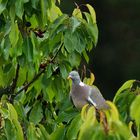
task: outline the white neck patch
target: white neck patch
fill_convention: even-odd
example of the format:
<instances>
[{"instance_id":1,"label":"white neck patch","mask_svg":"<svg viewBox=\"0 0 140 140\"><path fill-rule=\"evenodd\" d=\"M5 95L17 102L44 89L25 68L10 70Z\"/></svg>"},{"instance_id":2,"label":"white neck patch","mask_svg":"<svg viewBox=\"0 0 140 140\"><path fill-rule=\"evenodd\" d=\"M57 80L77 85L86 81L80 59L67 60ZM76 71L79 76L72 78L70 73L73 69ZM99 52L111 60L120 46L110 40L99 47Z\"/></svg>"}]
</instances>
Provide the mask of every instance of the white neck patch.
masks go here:
<instances>
[{"instance_id":1,"label":"white neck patch","mask_svg":"<svg viewBox=\"0 0 140 140\"><path fill-rule=\"evenodd\" d=\"M79 84L80 86L84 86L86 85L82 82L80 82Z\"/></svg>"}]
</instances>

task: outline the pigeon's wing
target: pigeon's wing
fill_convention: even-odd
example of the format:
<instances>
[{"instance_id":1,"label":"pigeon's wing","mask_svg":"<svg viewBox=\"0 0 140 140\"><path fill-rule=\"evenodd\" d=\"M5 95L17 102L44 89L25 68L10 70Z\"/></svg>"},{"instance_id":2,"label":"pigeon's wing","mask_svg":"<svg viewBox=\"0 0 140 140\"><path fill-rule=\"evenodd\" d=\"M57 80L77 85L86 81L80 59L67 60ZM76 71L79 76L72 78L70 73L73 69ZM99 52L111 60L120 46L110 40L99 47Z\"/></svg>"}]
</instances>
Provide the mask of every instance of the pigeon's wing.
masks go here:
<instances>
[{"instance_id":1,"label":"pigeon's wing","mask_svg":"<svg viewBox=\"0 0 140 140\"><path fill-rule=\"evenodd\" d=\"M101 109L109 109L109 106L106 102L98 88L94 86L90 86L92 87L89 86L89 90L88 102L93 105L96 107L94 108Z\"/></svg>"}]
</instances>

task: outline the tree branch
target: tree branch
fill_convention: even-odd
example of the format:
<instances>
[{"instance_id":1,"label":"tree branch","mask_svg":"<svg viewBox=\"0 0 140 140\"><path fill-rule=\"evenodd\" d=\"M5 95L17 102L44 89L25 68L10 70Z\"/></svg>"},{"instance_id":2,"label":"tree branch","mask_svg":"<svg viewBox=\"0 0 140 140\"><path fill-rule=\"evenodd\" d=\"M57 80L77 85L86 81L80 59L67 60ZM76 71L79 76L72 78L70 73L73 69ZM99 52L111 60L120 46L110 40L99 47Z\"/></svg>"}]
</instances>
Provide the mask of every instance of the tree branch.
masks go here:
<instances>
[{"instance_id":1,"label":"tree branch","mask_svg":"<svg viewBox=\"0 0 140 140\"><path fill-rule=\"evenodd\" d=\"M15 79L14 77L13 82L11 86L11 92L13 92L13 94L16 87L19 74L20 65L18 63L17 65Z\"/></svg>"},{"instance_id":2,"label":"tree branch","mask_svg":"<svg viewBox=\"0 0 140 140\"><path fill-rule=\"evenodd\" d=\"M24 90L26 89L39 78L42 74L43 73L45 72L47 65L53 62L57 56L63 45L63 43L61 43L57 51L53 57L52 57L50 61L46 63L44 68L42 69L40 69L39 73L35 75L33 79L23 87L15 94L18 94Z\"/></svg>"},{"instance_id":3,"label":"tree branch","mask_svg":"<svg viewBox=\"0 0 140 140\"><path fill-rule=\"evenodd\" d=\"M37 80L41 75L41 74L45 72L45 68L43 69L41 69L38 74L36 74L32 80L19 90L16 94L18 94L29 87L29 86Z\"/></svg>"}]
</instances>

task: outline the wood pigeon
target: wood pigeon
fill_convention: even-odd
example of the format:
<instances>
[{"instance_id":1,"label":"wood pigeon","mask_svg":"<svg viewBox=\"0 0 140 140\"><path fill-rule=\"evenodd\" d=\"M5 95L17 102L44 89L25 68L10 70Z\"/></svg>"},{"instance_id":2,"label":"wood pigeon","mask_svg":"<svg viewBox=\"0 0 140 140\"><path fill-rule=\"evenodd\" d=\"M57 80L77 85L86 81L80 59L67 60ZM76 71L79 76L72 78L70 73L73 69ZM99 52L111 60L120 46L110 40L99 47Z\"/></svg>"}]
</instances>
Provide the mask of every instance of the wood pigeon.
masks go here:
<instances>
[{"instance_id":1,"label":"wood pigeon","mask_svg":"<svg viewBox=\"0 0 140 140\"><path fill-rule=\"evenodd\" d=\"M71 71L69 74L68 79L71 79L72 81L72 87L70 93L70 98L75 106L76 108L81 110L83 106L87 104L92 105L98 110L103 110L108 109L110 108L108 104L106 102L99 90L95 87L84 84L80 79L80 77L77 71Z\"/></svg>"}]
</instances>

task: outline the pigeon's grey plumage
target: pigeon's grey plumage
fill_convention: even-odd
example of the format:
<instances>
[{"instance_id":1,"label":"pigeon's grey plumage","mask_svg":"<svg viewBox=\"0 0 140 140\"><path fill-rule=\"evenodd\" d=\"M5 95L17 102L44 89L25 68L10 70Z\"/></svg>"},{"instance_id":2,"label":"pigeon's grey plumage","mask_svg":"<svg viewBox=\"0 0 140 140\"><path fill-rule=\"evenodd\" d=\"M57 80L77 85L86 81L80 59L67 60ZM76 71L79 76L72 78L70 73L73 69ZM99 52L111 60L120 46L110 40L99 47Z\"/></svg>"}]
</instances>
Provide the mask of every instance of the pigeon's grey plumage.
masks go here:
<instances>
[{"instance_id":1,"label":"pigeon's grey plumage","mask_svg":"<svg viewBox=\"0 0 140 140\"><path fill-rule=\"evenodd\" d=\"M77 109L82 109L83 106L87 104L93 105L96 109L100 110L104 109L108 109L110 108L101 94L99 90L95 87L87 85L82 82L81 83L80 77L77 71L72 71L71 73L70 71L68 78L70 78L72 81L72 87L70 93L70 97L73 103Z\"/></svg>"}]
</instances>

